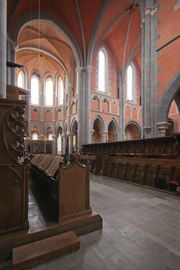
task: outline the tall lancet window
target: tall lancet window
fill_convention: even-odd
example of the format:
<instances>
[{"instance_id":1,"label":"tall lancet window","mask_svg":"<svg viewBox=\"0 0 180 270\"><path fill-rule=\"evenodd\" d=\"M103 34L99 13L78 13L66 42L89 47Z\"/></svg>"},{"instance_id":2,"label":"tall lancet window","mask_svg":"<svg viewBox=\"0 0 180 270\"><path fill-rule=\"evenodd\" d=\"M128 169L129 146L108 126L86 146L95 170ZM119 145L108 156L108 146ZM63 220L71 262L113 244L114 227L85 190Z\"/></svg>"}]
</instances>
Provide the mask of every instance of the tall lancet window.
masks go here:
<instances>
[{"instance_id":1,"label":"tall lancet window","mask_svg":"<svg viewBox=\"0 0 180 270\"><path fill-rule=\"evenodd\" d=\"M46 81L46 105L48 106L52 106L53 104L53 82L51 78L48 78Z\"/></svg>"},{"instance_id":2,"label":"tall lancet window","mask_svg":"<svg viewBox=\"0 0 180 270\"><path fill-rule=\"evenodd\" d=\"M133 100L132 89L132 68L129 64L127 71L127 100L133 101L131 100Z\"/></svg>"},{"instance_id":3,"label":"tall lancet window","mask_svg":"<svg viewBox=\"0 0 180 270\"><path fill-rule=\"evenodd\" d=\"M104 92L105 92L105 55L103 51L101 49L99 52L99 71L98 86L98 90Z\"/></svg>"},{"instance_id":4,"label":"tall lancet window","mask_svg":"<svg viewBox=\"0 0 180 270\"><path fill-rule=\"evenodd\" d=\"M64 104L63 103L63 83L61 77L59 77L58 80L58 105Z\"/></svg>"},{"instance_id":5,"label":"tall lancet window","mask_svg":"<svg viewBox=\"0 0 180 270\"><path fill-rule=\"evenodd\" d=\"M18 76L18 87L23 88L24 88L24 72L21 70Z\"/></svg>"},{"instance_id":6,"label":"tall lancet window","mask_svg":"<svg viewBox=\"0 0 180 270\"><path fill-rule=\"evenodd\" d=\"M39 80L36 76L32 76L31 81L31 103L33 104L37 104L38 106L39 102Z\"/></svg>"}]
</instances>

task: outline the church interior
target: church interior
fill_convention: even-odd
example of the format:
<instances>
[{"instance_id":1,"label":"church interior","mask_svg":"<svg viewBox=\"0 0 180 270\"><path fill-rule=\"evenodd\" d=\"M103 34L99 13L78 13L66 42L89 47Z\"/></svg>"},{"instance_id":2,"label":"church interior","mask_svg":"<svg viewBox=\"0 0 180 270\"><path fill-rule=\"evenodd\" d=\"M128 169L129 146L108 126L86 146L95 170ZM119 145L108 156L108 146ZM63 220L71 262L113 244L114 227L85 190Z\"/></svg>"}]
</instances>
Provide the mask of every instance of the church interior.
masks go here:
<instances>
[{"instance_id":1,"label":"church interior","mask_svg":"<svg viewBox=\"0 0 180 270\"><path fill-rule=\"evenodd\" d=\"M25 0L0 0L0 151L0 269L54 269L73 270L98 269L161 270L180 269L180 240L179 236L180 224L180 119L179 115L180 107L180 0Z\"/></svg>"}]
</instances>

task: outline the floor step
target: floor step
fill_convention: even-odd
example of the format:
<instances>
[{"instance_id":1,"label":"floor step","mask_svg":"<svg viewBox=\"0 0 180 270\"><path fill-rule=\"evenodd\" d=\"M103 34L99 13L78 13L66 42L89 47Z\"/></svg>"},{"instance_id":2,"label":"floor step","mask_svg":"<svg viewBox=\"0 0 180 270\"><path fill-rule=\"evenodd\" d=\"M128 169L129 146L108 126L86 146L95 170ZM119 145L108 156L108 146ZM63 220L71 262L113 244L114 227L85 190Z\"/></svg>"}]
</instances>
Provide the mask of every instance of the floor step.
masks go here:
<instances>
[{"instance_id":1,"label":"floor step","mask_svg":"<svg viewBox=\"0 0 180 270\"><path fill-rule=\"evenodd\" d=\"M19 247L13 249L12 255L12 259L13 269L16 270L25 269L50 260L60 256L76 250L80 248L80 242L74 231L70 231L65 233L48 238L29 244Z\"/></svg>"}]
</instances>

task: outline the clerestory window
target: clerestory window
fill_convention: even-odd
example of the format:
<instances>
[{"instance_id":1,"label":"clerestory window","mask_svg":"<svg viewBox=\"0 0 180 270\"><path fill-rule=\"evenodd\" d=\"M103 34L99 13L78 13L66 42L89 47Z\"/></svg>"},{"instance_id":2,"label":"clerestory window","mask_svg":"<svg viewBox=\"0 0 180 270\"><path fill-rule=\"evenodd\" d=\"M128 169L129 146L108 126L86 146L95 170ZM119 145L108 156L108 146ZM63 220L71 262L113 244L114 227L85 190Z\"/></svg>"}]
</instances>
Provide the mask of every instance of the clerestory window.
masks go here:
<instances>
[{"instance_id":1,"label":"clerestory window","mask_svg":"<svg viewBox=\"0 0 180 270\"><path fill-rule=\"evenodd\" d=\"M133 100L132 93L132 74L133 76L132 72L132 68L129 64L127 71L127 100L131 101Z\"/></svg>"},{"instance_id":2,"label":"clerestory window","mask_svg":"<svg viewBox=\"0 0 180 270\"><path fill-rule=\"evenodd\" d=\"M103 51L101 49L99 52L99 71L98 86L98 90L104 92L105 92L105 55Z\"/></svg>"},{"instance_id":3,"label":"clerestory window","mask_svg":"<svg viewBox=\"0 0 180 270\"><path fill-rule=\"evenodd\" d=\"M63 83L61 77L59 77L58 80L58 105L64 104L63 103L63 96L64 98L63 91Z\"/></svg>"},{"instance_id":4,"label":"clerestory window","mask_svg":"<svg viewBox=\"0 0 180 270\"><path fill-rule=\"evenodd\" d=\"M52 106L53 104L53 82L51 78L47 78L46 80L45 89L45 102L46 106Z\"/></svg>"},{"instance_id":5,"label":"clerestory window","mask_svg":"<svg viewBox=\"0 0 180 270\"><path fill-rule=\"evenodd\" d=\"M18 87L22 88L26 88L23 86L25 86L24 79L25 79L24 74L25 73L21 70L18 76Z\"/></svg>"},{"instance_id":6,"label":"clerestory window","mask_svg":"<svg viewBox=\"0 0 180 270\"><path fill-rule=\"evenodd\" d=\"M39 81L38 77L34 76L32 76L31 81L31 103L34 104L38 105L39 103Z\"/></svg>"}]
</instances>

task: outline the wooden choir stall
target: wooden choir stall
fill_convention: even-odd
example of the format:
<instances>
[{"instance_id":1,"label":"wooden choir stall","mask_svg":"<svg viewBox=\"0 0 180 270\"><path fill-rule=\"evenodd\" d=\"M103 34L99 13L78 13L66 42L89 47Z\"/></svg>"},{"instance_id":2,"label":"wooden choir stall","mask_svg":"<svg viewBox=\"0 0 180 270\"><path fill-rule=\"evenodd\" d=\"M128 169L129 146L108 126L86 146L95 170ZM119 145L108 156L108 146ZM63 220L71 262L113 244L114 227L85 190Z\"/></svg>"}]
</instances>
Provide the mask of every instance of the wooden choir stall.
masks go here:
<instances>
[{"instance_id":1,"label":"wooden choir stall","mask_svg":"<svg viewBox=\"0 0 180 270\"><path fill-rule=\"evenodd\" d=\"M83 145L83 153L80 157L81 162L89 160L92 165L94 175L100 173L103 176L108 176L113 178L131 182L163 190L175 192L179 195L180 177L180 134L178 133L172 136L153 138L132 140L130 141L122 141L106 143L89 144Z\"/></svg>"},{"instance_id":2,"label":"wooden choir stall","mask_svg":"<svg viewBox=\"0 0 180 270\"><path fill-rule=\"evenodd\" d=\"M80 234L89 232L95 229L98 229L102 227L101 219L97 213L91 210L89 198L89 172L90 168L82 164L78 161L80 155L76 154L70 156L70 164L66 165L62 160L64 158L51 156L49 155L38 154L32 159L31 166L31 176L33 180L36 185L47 190L51 193L53 198L57 201L58 216L57 218L60 225L74 223L74 228L73 228L78 235ZM87 225L85 223L88 221ZM79 224L81 223L79 228Z\"/></svg>"},{"instance_id":3,"label":"wooden choir stall","mask_svg":"<svg viewBox=\"0 0 180 270\"><path fill-rule=\"evenodd\" d=\"M0 252L8 251L15 248L51 237L53 237L73 230L77 235L81 235L102 228L102 218L94 211L90 208L89 193L89 173L90 167L82 164L78 161L78 155L73 155L68 165L63 162L61 157L41 154L34 155L30 162L30 158L24 158L24 140L25 132L23 128L25 125L25 116L24 118L26 100L18 100L0 99L0 150L0 218ZM38 185L47 188L50 193L55 200L55 204L57 208L57 221L55 225L47 227L41 230L32 232L29 230L28 211L29 181L29 173L33 181Z\"/></svg>"}]
</instances>

